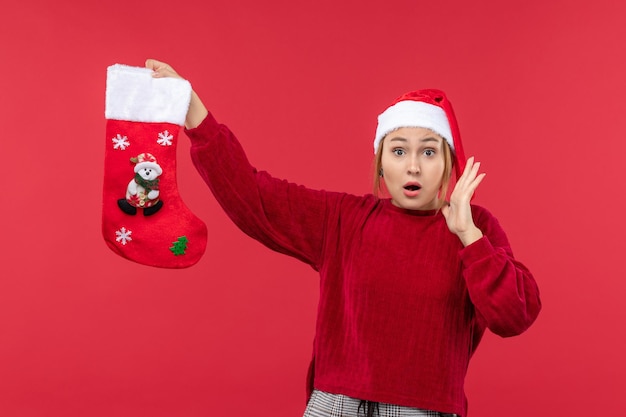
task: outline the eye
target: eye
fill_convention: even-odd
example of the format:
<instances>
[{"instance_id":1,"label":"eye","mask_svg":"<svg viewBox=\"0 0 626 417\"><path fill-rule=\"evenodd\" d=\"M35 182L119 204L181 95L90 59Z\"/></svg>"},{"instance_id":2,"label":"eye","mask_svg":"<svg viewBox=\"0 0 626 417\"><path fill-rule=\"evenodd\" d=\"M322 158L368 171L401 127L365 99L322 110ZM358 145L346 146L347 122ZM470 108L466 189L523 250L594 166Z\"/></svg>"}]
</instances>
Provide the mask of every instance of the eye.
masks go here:
<instances>
[{"instance_id":1,"label":"eye","mask_svg":"<svg viewBox=\"0 0 626 417\"><path fill-rule=\"evenodd\" d=\"M391 151L397 156L401 156L405 154L405 151L403 149L399 148L395 148Z\"/></svg>"},{"instance_id":2,"label":"eye","mask_svg":"<svg viewBox=\"0 0 626 417\"><path fill-rule=\"evenodd\" d=\"M427 149L424 151L424 155L426 155L428 157L434 156L435 154L435 150L433 149Z\"/></svg>"}]
</instances>

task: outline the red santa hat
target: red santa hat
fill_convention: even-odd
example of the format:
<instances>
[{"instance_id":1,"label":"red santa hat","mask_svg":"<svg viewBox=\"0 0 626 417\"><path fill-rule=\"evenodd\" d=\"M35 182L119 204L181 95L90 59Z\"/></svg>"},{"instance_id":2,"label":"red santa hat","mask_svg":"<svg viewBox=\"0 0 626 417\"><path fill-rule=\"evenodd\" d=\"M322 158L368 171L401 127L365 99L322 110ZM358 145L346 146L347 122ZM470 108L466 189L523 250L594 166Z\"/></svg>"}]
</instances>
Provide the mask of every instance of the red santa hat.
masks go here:
<instances>
[{"instance_id":1,"label":"red santa hat","mask_svg":"<svg viewBox=\"0 0 626 417\"><path fill-rule=\"evenodd\" d=\"M421 127L429 129L445 139L453 152L457 179L462 173L466 162L457 122L450 102L443 91L432 89L424 89L406 93L399 97L382 113L378 117L378 122L374 144L374 152L377 152L379 144L388 133L403 127Z\"/></svg>"}]
</instances>

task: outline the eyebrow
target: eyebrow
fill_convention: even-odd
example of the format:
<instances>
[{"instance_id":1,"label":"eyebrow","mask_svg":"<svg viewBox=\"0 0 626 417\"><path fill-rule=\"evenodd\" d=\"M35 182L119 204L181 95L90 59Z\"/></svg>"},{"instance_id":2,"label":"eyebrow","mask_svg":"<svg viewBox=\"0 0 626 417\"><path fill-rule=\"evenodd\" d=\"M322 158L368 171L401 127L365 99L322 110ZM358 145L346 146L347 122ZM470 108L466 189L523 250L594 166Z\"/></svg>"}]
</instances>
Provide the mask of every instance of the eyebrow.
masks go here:
<instances>
[{"instance_id":1,"label":"eyebrow","mask_svg":"<svg viewBox=\"0 0 626 417\"><path fill-rule=\"evenodd\" d=\"M438 138L434 137L427 137L419 140L421 142L435 142L440 143L440 141ZM398 136L391 138L390 141L397 141L408 142L408 139L407 139L403 137Z\"/></svg>"}]
</instances>

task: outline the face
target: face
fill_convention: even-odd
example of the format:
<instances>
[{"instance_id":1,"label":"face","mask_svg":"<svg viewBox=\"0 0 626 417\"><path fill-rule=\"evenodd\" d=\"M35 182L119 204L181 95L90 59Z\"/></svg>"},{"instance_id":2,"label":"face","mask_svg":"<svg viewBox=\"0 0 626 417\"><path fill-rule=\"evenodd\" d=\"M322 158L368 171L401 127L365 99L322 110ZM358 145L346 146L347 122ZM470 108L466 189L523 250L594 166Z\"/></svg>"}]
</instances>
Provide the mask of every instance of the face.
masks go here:
<instances>
[{"instance_id":1,"label":"face","mask_svg":"<svg viewBox=\"0 0 626 417\"><path fill-rule=\"evenodd\" d=\"M143 168L138 171L138 172L141 177L145 180L153 180L157 178L158 174L156 170L149 168Z\"/></svg>"},{"instance_id":2,"label":"face","mask_svg":"<svg viewBox=\"0 0 626 417\"><path fill-rule=\"evenodd\" d=\"M442 181L445 165L443 150L443 139L429 129L414 127L401 128L391 132L384 138L381 159L381 163L385 185L391 196L392 203L401 208L413 210L428 210L438 208L438 196Z\"/></svg>"}]
</instances>

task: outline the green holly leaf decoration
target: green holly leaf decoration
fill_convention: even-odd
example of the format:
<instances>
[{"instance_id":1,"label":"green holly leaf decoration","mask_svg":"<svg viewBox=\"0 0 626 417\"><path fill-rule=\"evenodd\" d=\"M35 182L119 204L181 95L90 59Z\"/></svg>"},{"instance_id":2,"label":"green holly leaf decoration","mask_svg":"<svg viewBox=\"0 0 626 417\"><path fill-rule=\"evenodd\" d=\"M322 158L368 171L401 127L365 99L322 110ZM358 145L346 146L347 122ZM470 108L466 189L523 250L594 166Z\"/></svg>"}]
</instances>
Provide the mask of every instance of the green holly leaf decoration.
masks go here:
<instances>
[{"instance_id":1,"label":"green holly leaf decoration","mask_svg":"<svg viewBox=\"0 0 626 417\"><path fill-rule=\"evenodd\" d=\"M173 253L175 256L184 255L187 248L188 238L187 240L186 236L182 236L178 238L176 242L172 242L173 246L169 248Z\"/></svg>"}]
</instances>

